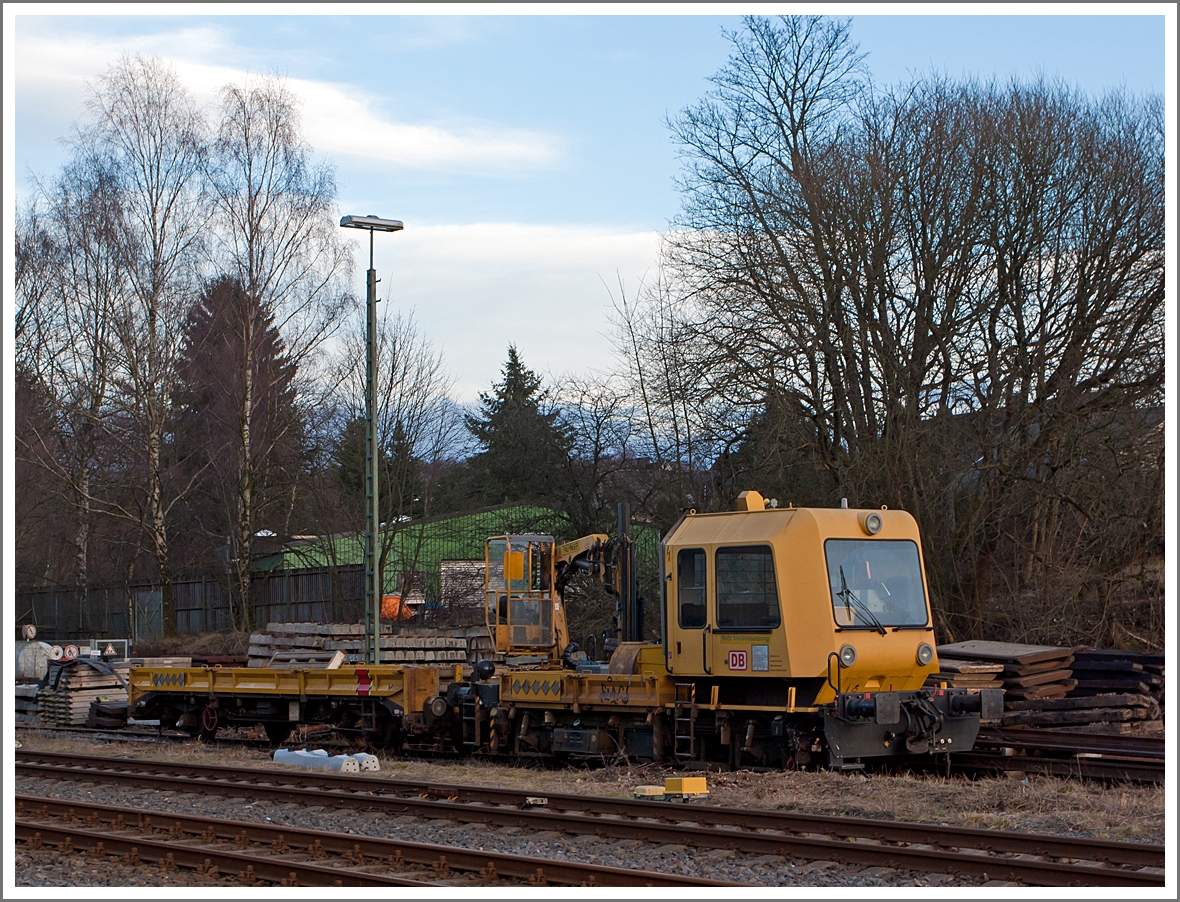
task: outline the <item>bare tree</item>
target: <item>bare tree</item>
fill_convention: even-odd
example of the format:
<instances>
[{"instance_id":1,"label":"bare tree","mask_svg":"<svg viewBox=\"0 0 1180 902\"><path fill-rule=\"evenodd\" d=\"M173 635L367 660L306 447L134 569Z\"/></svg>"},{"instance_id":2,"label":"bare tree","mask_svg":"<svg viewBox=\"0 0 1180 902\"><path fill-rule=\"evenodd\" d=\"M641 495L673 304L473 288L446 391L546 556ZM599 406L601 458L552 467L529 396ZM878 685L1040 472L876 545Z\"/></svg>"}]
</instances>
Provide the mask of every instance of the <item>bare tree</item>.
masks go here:
<instances>
[{"instance_id":1,"label":"bare tree","mask_svg":"<svg viewBox=\"0 0 1180 902\"><path fill-rule=\"evenodd\" d=\"M1162 380L1162 151L1159 103L1118 94L1095 99L1050 82L1002 85L923 78L896 90L876 91L865 82L847 22L788 16L777 21L749 19L710 95L670 123L685 155L683 213L667 240L661 284L619 316L636 391L650 424L664 411L663 437L684 435L700 410L712 420L686 444L715 459L747 459L743 472L774 473L750 459L796 447L832 474L828 488L858 504L888 503L908 507L940 542L925 549L945 629L976 635L990 627L1028 638L1030 598L1052 598L1056 620L1141 560L1161 530L1153 475ZM1104 626L1078 621L1071 637L1100 636Z\"/></svg>"},{"instance_id":2,"label":"bare tree","mask_svg":"<svg viewBox=\"0 0 1180 902\"><path fill-rule=\"evenodd\" d=\"M63 252L44 217L33 202L18 211L15 234L15 298L14 321L15 355L17 368L43 383L51 381L45 373L52 361L55 350L53 339L54 294L57 289L57 278Z\"/></svg>"},{"instance_id":3,"label":"bare tree","mask_svg":"<svg viewBox=\"0 0 1180 902\"><path fill-rule=\"evenodd\" d=\"M121 443L127 467L142 478L142 519L161 584L165 633L176 634L176 619L172 593L168 529L169 511L176 497L168 483L169 448L168 426L177 355L183 333L175 326L182 321L196 281L207 217L201 194L201 170L204 144L202 119L174 72L159 60L137 57L120 59L96 83L87 105L88 120L79 126L72 145L77 156L91 160L117 184L121 214L112 237L126 286L115 299L110 322L115 353L110 369L111 407L107 431Z\"/></svg>"},{"instance_id":4,"label":"bare tree","mask_svg":"<svg viewBox=\"0 0 1180 902\"><path fill-rule=\"evenodd\" d=\"M443 357L419 331L412 314L389 313L383 308L378 320L377 425L382 448L379 463L381 529L378 544L378 568L383 573L388 562L398 566L400 585L411 585L421 547L399 546L399 534L408 522L430 516L432 495L442 464L463 437L461 411L451 398L452 379L446 374ZM326 556L330 566L359 556L358 528L364 520L365 324L357 323L345 327L334 363L336 438L333 457L337 483L334 492L319 486L323 532L336 532L312 550L318 556ZM423 536L420 531L415 535L419 546ZM327 502L333 498L340 509Z\"/></svg>"},{"instance_id":5,"label":"bare tree","mask_svg":"<svg viewBox=\"0 0 1180 902\"><path fill-rule=\"evenodd\" d=\"M54 321L62 314L58 296L63 250L33 203L18 212L15 240L15 414L15 533L13 537L19 586L62 578L53 560L69 556L56 547L61 539L60 522L72 520L68 482L55 478L60 471L54 374L59 367L58 356L66 350Z\"/></svg>"},{"instance_id":6,"label":"bare tree","mask_svg":"<svg viewBox=\"0 0 1180 902\"><path fill-rule=\"evenodd\" d=\"M637 510L656 521L670 523L679 509L688 506L706 508L712 501L708 468L722 447L721 436L734 428L732 405L709 389L708 368L703 365L692 344L696 326L686 319L674 289L661 270L658 279L628 299L623 285L614 303L615 347L638 426L634 438L636 454L653 459L654 477L634 500Z\"/></svg>"},{"instance_id":7,"label":"bare tree","mask_svg":"<svg viewBox=\"0 0 1180 902\"><path fill-rule=\"evenodd\" d=\"M115 361L114 312L125 298L128 280L118 237L123 229L121 192L114 176L105 170L100 160L77 158L63 172L50 198L52 222L62 250L52 300L53 310L44 317L54 323L53 333L60 345L42 361L50 370L49 381L55 388L57 453L42 459L57 461L70 488L77 519L74 535L75 561L75 586L80 604L86 599L89 585L89 559L95 507L101 508L97 448L108 412L108 395Z\"/></svg>"},{"instance_id":8,"label":"bare tree","mask_svg":"<svg viewBox=\"0 0 1180 902\"><path fill-rule=\"evenodd\" d=\"M633 477L640 464L634 439L637 425L630 398L620 379L608 377L567 377L559 382L555 391L561 422L573 441L566 463L567 470L564 510L574 535L585 535L614 528L617 502L643 496L646 486Z\"/></svg>"},{"instance_id":9,"label":"bare tree","mask_svg":"<svg viewBox=\"0 0 1180 902\"><path fill-rule=\"evenodd\" d=\"M254 306L273 323L282 337L285 358L296 370L309 368L323 341L335 332L352 299L347 287L351 259L334 223L335 181L330 167L312 162L311 149L302 138L296 100L279 78L266 77L223 88L217 139L207 167L216 213L219 259L223 269L235 277ZM231 533L239 602L239 622L249 627L250 569L259 514L271 500L260 496L259 474L267 459L267 444L276 438L254 435L255 411L272 387L255 384L255 352L261 320L250 315L240 322L240 358L227 362L237 370L236 475L232 506L234 513Z\"/></svg>"}]
</instances>

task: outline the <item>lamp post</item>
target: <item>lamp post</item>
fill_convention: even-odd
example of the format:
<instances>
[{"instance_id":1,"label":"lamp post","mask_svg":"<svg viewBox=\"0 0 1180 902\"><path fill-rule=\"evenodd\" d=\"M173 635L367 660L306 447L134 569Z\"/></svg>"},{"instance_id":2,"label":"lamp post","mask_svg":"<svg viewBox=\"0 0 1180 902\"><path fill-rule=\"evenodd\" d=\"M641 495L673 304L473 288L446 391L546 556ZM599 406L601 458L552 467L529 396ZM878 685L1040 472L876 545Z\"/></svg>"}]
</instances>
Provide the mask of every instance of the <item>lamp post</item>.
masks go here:
<instances>
[{"instance_id":1,"label":"lamp post","mask_svg":"<svg viewBox=\"0 0 1180 902\"><path fill-rule=\"evenodd\" d=\"M377 434L377 392L376 291L377 279L373 261L373 235L375 231L395 232L404 229L402 221L383 219L371 215L367 216L343 216L340 222L341 227L369 230L370 236L370 264L367 273L366 384L366 528L364 552L365 570L365 663L371 666L380 662L379 643L380 608L382 589L378 563L379 511L379 491L377 465L379 457L379 446Z\"/></svg>"}]
</instances>

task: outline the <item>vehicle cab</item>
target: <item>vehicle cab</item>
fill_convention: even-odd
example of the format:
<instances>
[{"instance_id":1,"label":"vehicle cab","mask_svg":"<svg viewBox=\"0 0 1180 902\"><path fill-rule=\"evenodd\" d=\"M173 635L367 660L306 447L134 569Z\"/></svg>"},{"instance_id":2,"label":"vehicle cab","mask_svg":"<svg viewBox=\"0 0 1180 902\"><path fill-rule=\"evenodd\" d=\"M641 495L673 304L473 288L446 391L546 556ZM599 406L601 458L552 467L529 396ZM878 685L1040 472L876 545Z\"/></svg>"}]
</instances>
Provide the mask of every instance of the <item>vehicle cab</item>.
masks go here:
<instances>
[{"instance_id":1,"label":"vehicle cab","mask_svg":"<svg viewBox=\"0 0 1180 902\"><path fill-rule=\"evenodd\" d=\"M764 703L779 704L790 685L800 690L799 704L823 704L840 692L917 690L937 667L919 533L915 519L905 511L769 507L757 492L745 492L736 511L685 515L665 537L661 549L665 654L668 671L677 678L710 679L723 685L753 678L780 678L766 688Z\"/></svg>"}]
</instances>

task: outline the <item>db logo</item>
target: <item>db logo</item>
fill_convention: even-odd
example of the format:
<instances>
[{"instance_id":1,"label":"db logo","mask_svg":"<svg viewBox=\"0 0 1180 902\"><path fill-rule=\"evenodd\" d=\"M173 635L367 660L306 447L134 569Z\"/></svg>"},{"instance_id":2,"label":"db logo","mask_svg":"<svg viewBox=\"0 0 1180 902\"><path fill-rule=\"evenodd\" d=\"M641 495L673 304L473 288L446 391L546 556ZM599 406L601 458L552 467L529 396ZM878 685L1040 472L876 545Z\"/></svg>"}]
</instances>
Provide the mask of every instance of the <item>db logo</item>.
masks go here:
<instances>
[{"instance_id":1,"label":"db logo","mask_svg":"<svg viewBox=\"0 0 1180 902\"><path fill-rule=\"evenodd\" d=\"M743 671L747 670L747 652L743 650L736 650L728 652L728 668L732 671Z\"/></svg>"}]
</instances>

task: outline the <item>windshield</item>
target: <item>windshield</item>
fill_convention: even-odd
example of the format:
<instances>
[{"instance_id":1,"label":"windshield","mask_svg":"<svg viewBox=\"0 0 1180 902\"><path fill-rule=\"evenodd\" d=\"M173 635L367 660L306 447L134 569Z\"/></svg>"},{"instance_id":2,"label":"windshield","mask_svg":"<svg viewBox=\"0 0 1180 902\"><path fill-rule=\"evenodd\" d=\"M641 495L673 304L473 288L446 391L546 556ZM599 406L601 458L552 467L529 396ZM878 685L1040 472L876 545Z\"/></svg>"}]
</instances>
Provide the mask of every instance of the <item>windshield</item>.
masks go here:
<instances>
[{"instance_id":1,"label":"windshield","mask_svg":"<svg viewBox=\"0 0 1180 902\"><path fill-rule=\"evenodd\" d=\"M927 609L917 545L911 540L860 540L830 539L824 542L835 623L841 627L860 627L875 629L892 626L925 626L928 622Z\"/></svg>"}]
</instances>

